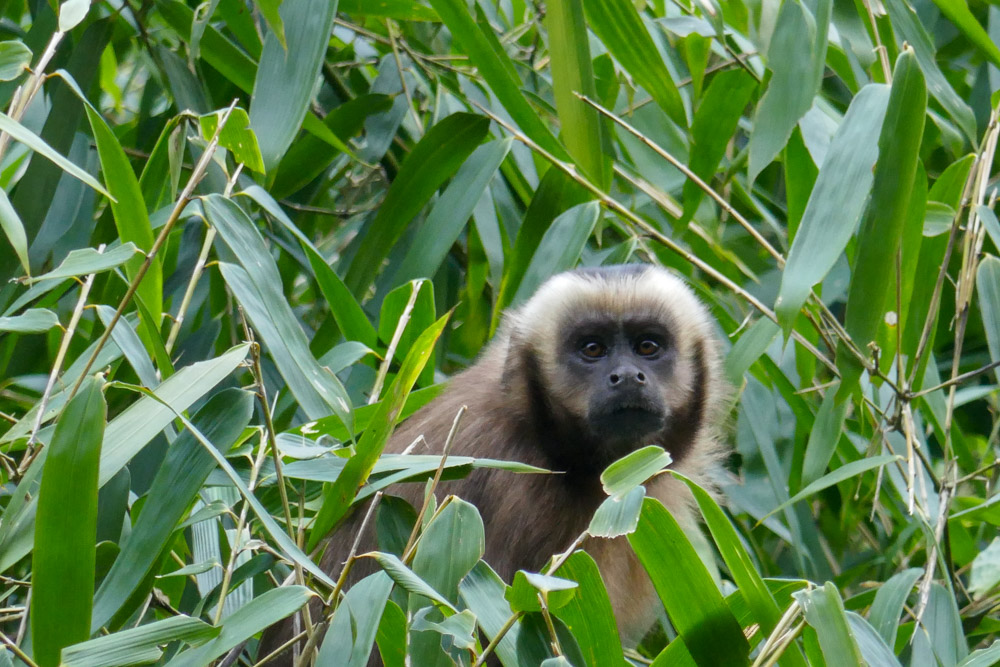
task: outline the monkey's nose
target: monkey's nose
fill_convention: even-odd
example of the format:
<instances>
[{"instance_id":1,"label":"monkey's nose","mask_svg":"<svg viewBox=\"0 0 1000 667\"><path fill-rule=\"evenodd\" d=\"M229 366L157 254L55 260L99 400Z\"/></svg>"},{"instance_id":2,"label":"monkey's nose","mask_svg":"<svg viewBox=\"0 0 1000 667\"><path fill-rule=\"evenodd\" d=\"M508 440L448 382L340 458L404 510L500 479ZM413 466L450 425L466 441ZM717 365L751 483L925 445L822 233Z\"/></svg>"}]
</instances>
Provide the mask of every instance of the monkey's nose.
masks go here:
<instances>
[{"instance_id":1,"label":"monkey's nose","mask_svg":"<svg viewBox=\"0 0 1000 667\"><path fill-rule=\"evenodd\" d=\"M646 384L646 376L641 370L631 368L617 370L609 375L609 384L613 387L617 386L625 382L634 383L639 386Z\"/></svg>"}]
</instances>

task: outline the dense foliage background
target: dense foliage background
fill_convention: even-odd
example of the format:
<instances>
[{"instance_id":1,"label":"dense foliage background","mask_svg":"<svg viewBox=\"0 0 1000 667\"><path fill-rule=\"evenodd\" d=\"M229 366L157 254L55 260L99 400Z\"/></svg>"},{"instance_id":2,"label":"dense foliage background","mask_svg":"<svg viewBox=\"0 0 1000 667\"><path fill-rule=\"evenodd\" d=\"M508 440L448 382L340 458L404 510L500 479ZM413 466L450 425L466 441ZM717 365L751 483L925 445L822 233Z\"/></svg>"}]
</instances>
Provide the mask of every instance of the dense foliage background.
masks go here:
<instances>
[{"instance_id":1,"label":"dense foliage background","mask_svg":"<svg viewBox=\"0 0 1000 667\"><path fill-rule=\"evenodd\" d=\"M999 541L1000 226L995 216L1000 7L963 0L548 0L341 0L108 0L17 0L0 5L0 388L0 665L255 664L260 630L320 595L333 605L298 624L324 665L364 665L373 642L390 665L471 665L493 652L507 665L844 665L985 666L1000 660L1000 546ZM727 376L737 390L729 433L735 454L720 503L694 488L706 529L687 538L640 484L667 463L661 451L646 450L607 475L608 503L589 531L606 536L627 534L663 598L662 629L623 649L593 560L569 551L541 573L502 583L481 559L482 525L475 507L439 493L420 514L385 495L376 516L384 571L347 590L317 568L315 547L350 507L396 481L446 479L495 462L441 457L444 442L407 457L378 457L394 423L435 396L446 377L474 360L502 313L559 269L628 261L663 263L686 277L718 319Z\"/></svg>"}]
</instances>

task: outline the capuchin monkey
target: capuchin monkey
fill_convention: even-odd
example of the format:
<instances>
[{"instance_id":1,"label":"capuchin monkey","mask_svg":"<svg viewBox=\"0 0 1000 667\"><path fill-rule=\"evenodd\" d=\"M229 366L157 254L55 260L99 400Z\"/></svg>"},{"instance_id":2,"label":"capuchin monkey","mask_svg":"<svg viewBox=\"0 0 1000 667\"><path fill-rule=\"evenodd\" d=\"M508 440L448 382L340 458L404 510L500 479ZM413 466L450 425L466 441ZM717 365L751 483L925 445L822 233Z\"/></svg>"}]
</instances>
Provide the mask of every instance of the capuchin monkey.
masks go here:
<instances>
[{"instance_id":1,"label":"capuchin monkey","mask_svg":"<svg viewBox=\"0 0 1000 667\"><path fill-rule=\"evenodd\" d=\"M433 451L441 451L459 409L468 406L450 451L454 455L519 461L562 474L518 474L496 469L478 469L462 480L441 483L441 493L457 495L477 506L485 526L485 559L507 583L518 569L539 571L553 554L562 552L588 527L593 513L606 497L599 476L610 463L646 445L659 445L672 455L671 467L710 489L725 455L718 438L726 389L720 379L718 346L707 310L680 279L660 267L636 264L569 271L550 278L525 304L506 313L497 334L474 365L454 377L445 392L398 427L384 451L398 454L421 436ZM610 597L624 642L635 644L650 627L658 601L653 587L625 538L588 538L581 546L596 560ZM659 499L683 525L693 525L691 500L685 485L666 474L647 483L647 495ZM321 565L336 578L347 557L364 512L358 510L331 539ZM281 632L266 640L260 658L293 636L289 618ZM419 509L423 485L410 483L397 492ZM359 552L376 549L372 526L367 527ZM292 664L290 649L274 664ZM372 664L379 664L375 647Z\"/></svg>"}]
</instances>

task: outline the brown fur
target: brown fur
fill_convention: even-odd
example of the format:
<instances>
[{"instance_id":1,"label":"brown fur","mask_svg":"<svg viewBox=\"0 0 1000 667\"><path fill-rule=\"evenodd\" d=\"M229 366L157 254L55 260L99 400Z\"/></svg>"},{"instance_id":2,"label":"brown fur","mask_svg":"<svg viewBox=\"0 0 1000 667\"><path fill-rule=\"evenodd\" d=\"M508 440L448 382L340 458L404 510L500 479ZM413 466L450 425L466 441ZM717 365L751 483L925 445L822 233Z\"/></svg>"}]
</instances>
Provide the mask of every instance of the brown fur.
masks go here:
<instances>
[{"instance_id":1,"label":"brown fur","mask_svg":"<svg viewBox=\"0 0 1000 667\"><path fill-rule=\"evenodd\" d=\"M711 319L706 310L681 281L661 268L629 265L615 269L573 271L554 276L522 307L507 313L498 334L475 365L454 377L446 391L396 430L385 451L398 454L421 435L432 452L440 452L456 414L464 404L468 408L453 445L454 455L515 460L553 470L581 467L561 475L519 475L497 470L478 470L465 479L443 483L437 495L454 494L478 506L485 525L486 549L484 558L508 583L517 569L540 570L552 554L563 551L586 528L596 507L605 499L598 473L608 463L578 449L586 444L560 438L560 425L585 419L588 388L571 383L562 362L559 335L567 323L585 316L615 321L631 317L650 317L668 326L676 352L669 389L661 397L671 414L665 429L633 445L660 444L674 456L673 468L709 487L722 455L716 431L723 395ZM589 538L583 546L598 562L625 641L634 643L649 626L657 596L626 540ZM684 523L692 523L687 487L668 476L659 476L647 486L648 495L658 498ZM325 570L336 574L347 555L362 512L357 512L332 539L322 564ZM410 484L400 493L416 506L423 485ZM362 550L375 548L371 534L363 539Z\"/></svg>"}]
</instances>

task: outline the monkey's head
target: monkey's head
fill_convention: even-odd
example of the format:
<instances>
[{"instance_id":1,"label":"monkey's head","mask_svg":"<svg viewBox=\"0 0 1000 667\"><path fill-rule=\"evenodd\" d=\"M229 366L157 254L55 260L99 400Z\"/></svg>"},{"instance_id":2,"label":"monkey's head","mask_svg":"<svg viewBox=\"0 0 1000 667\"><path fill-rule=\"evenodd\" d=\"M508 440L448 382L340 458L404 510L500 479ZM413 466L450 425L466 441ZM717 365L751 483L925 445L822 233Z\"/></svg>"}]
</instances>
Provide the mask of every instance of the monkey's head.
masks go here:
<instances>
[{"instance_id":1,"label":"monkey's head","mask_svg":"<svg viewBox=\"0 0 1000 667\"><path fill-rule=\"evenodd\" d=\"M714 399L715 357L711 320L705 308L680 279L663 269L642 264L571 271L551 277L528 302L507 317L506 379L523 378L536 427L552 433L547 445L554 464L574 471L597 472L616 459L648 443L665 447L678 462L690 452L705 428L709 403Z\"/></svg>"}]
</instances>

